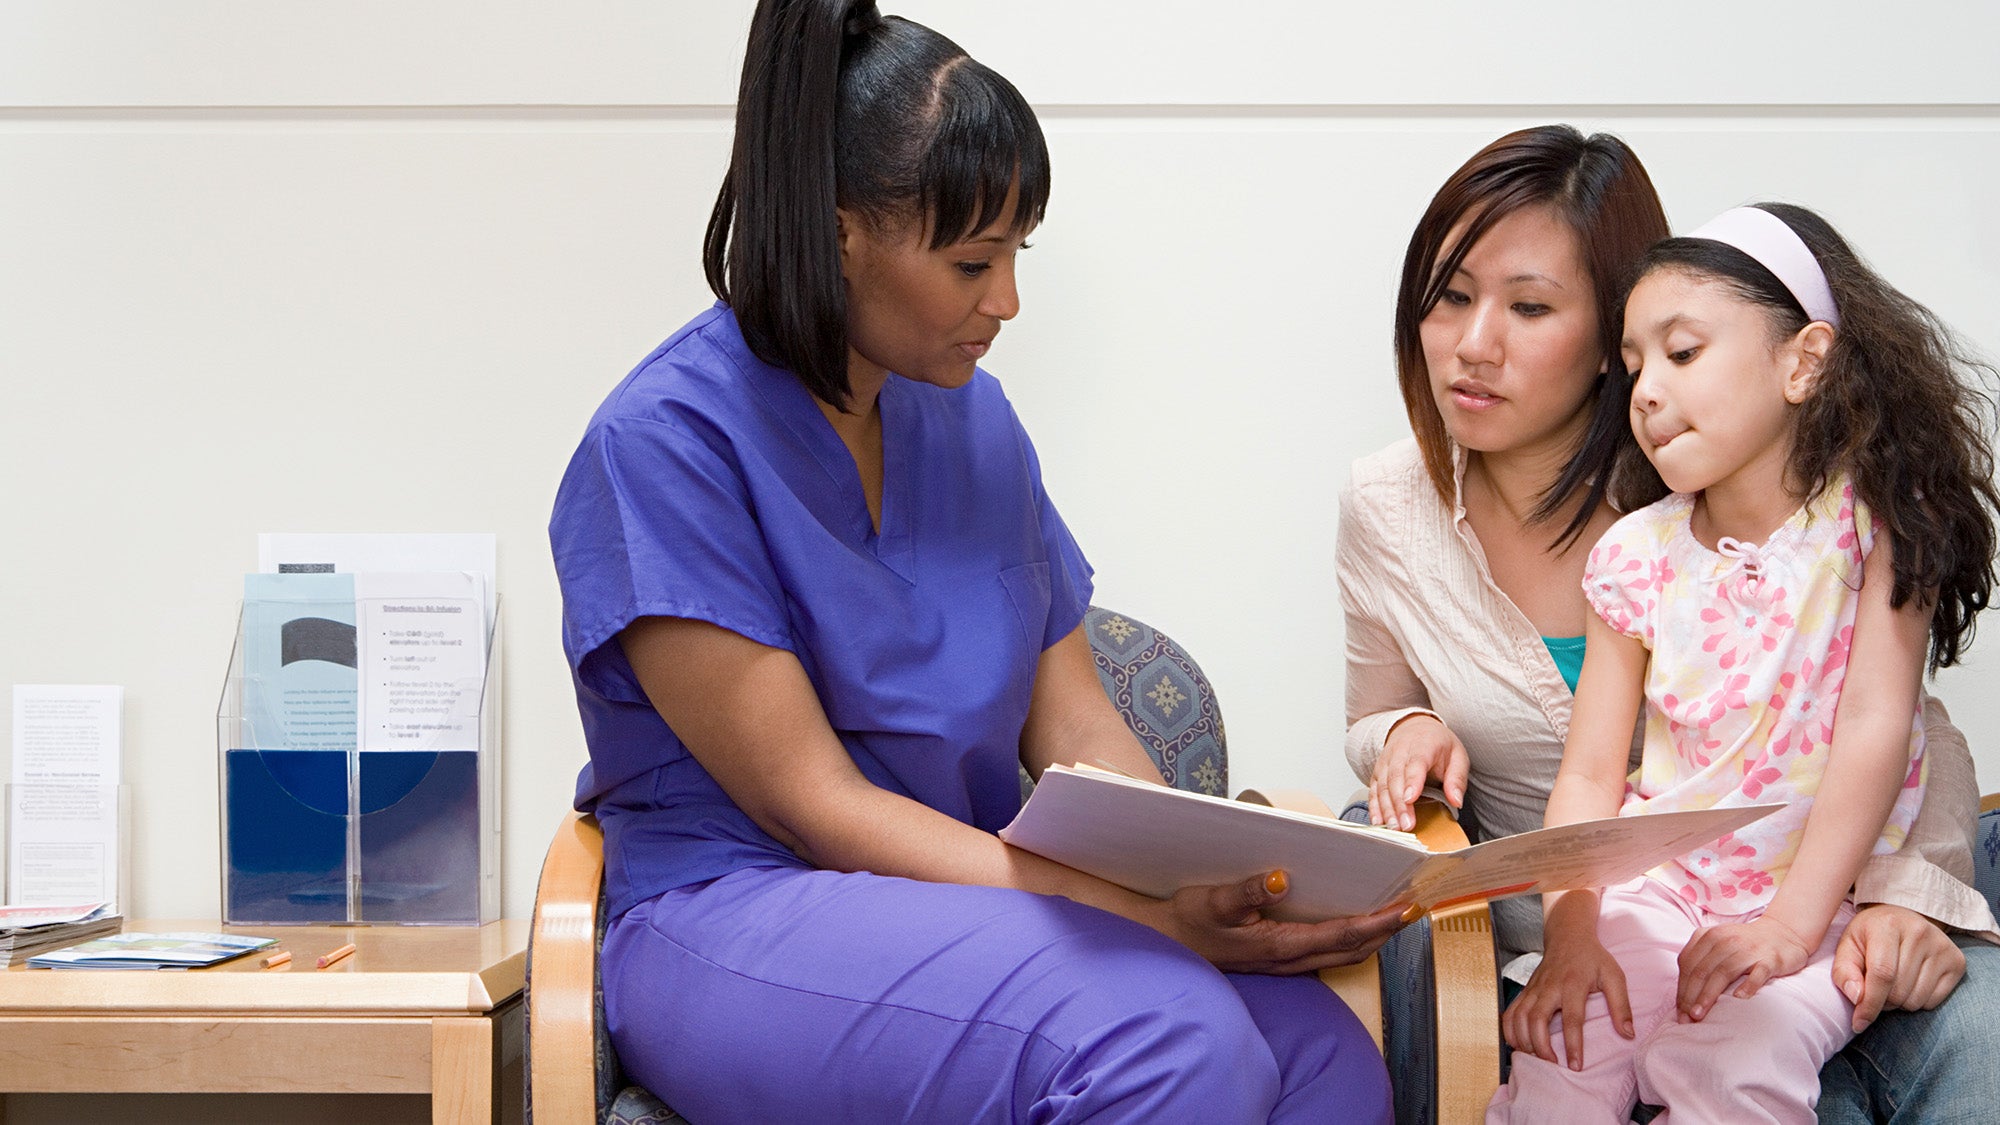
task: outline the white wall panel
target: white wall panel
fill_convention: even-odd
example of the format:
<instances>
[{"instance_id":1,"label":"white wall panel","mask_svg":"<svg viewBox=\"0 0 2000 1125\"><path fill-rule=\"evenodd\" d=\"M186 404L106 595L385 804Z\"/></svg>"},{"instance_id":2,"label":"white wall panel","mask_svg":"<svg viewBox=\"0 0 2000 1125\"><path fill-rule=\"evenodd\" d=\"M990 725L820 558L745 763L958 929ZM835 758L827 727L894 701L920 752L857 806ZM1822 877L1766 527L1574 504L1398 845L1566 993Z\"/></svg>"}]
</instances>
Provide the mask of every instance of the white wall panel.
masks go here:
<instances>
[{"instance_id":1,"label":"white wall panel","mask_svg":"<svg viewBox=\"0 0 2000 1125\"><path fill-rule=\"evenodd\" d=\"M1947 105L2000 103L1992 46L2000 40L2000 8L1980 0L1921 0L1893 5L1854 0L1799 4L1696 0L1668 5L1569 0L1509 7L1482 0L1429 0L1420 4L1314 3L1280 0L1224 5L1208 0L890 0L882 8L929 23L1008 75L1038 104L1450 106L1519 105ZM574 6L523 0L11 0L0 8L0 105L584 105L726 104L733 102L750 0L602 0Z\"/></svg>"}]
</instances>

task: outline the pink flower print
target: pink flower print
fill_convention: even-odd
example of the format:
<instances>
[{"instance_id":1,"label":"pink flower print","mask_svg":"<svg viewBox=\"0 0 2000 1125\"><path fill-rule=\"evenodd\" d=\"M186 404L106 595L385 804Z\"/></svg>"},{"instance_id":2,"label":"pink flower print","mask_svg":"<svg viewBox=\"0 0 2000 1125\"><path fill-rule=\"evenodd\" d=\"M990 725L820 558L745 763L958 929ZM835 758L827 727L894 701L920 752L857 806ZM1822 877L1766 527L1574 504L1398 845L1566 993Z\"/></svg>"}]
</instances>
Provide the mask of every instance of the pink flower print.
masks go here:
<instances>
[{"instance_id":1,"label":"pink flower print","mask_svg":"<svg viewBox=\"0 0 2000 1125\"><path fill-rule=\"evenodd\" d=\"M1697 770L1706 768L1713 763L1713 752L1721 748L1722 742L1718 739L1708 737L1706 729L1701 725L1694 723L1674 724L1670 730L1675 752L1682 761L1688 763Z\"/></svg>"},{"instance_id":2,"label":"pink flower print","mask_svg":"<svg viewBox=\"0 0 2000 1125\"><path fill-rule=\"evenodd\" d=\"M1835 548L1844 552L1851 566L1859 566L1863 560L1857 523L1855 517L1853 488L1849 486L1843 486L1841 503L1835 520L1841 531L1834 544Z\"/></svg>"},{"instance_id":3,"label":"pink flower print","mask_svg":"<svg viewBox=\"0 0 2000 1125\"><path fill-rule=\"evenodd\" d=\"M1588 569L1590 585L1596 596L1592 599L1608 623L1621 633L1631 636L1637 616L1633 610L1649 611L1652 603L1643 596L1652 584L1644 560L1626 554L1621 543L1606 547L1593 548Z\"/></svg>"},{"instance_id":4,"label":"pink flower print","mask_svg":"<svg viewBox=\"0 0 2000 1125\"><path fill-rule=\"evenodd\" d=\"M1740 878L1736 886L1748 895L1756 895L1773 886L1774 881L1770 873L1761 869L1746 869L1739 872Z\"/></svg>"},{"instance_id":5,"label":"pink flower print","mask_svg":"<svg viewBox=\"0 0 2000 1125\"><path fill-rule=\"evenodd\" d=\"M1712 725L1730 711L1741 710L1749 706L1743 689L1749 685L1749 675L1738 673L1725 678L1722 687L1707 697L1707 712L1704 725Z\"/></svg>"},{"instance_id":6,"label":"pink flower print","mask_svg":"<svg viewBox=\"0 0 2000 1125\"><path fill-rule=\"evenodd\" d=\"M1740 787L1745 796L1754 800L1761 795L1765 786L1777 782L1782 776L1782 771L1762 763L1769 759L1760 758L1746 766L1745 775Z\"/></svg>"},{"instance_id":7,"label":"pink flower print","mask_svg":"<svg viewBox=\"0 0 2000 1125\"><path fill-rule=\"evenodd\" d=\"M1712 752L1721 748L1721 739L1709 737L1708 728L1716 716L1723 713L1707 706L1703 699L1683 699L1669 692L1661 697L1660 705L1669 720L1668 727L1675 751L1682 761L1691 763L1698 768L1706 768L1713 763Z\"/></svg>"},{"instance_id":8,"label":"pink flower print","mask_svg":"<svg viewBox=\"0 0 2000 1125\"><path fill-rule=\"evenodd\" d=\"M1667 586L1674 581L1676 574L1670 561L1664 557L1651 561L1649 584L1652 589L1664 591Z\"/></svg>"},{"instance_id":9,"label":"pink flower print","mask_svg":"<svg viewBox=\"0 0 2000 1125\"><path fill-rule=\"evenodd\" d=\"M1843 672L1851 650L1852 625L1840 629L1829 641L1821 671L1821 678L1830 684L1835 683L1835 674Z\"/></svg>"},{"instance_id":10,"label":"pink flower print","mask_svg":"<svg viewBox=\"0 0 2000 1125\"><path fill-rule=\"evenodd\" d=\"M1742 663L1747 655L1756 651L1774 652L1795 623L1794 618L1781 610L1768 614L1763 610L1766 604L1781 604L1785 591L1779 588L1767 598L1755 593L1738 583L1731 587L1730 594L1721 604L1704 607L1699 616L1707 632L1702 645L1703 652L1718 654L1717 667L1726 671Z\"/></svg>"},{"instance_id":11,"label":"pink flower print","mask_svg":"<svg viewBox=\"0 0 2000 1125\"><path fill-rule=\"evenodd\" d=\"M1607 546L1592 547L1590 565L1593 572L1600 574L1625 573L1640 569L1643 565L1641 560L1633 557L1625 557L1623 563L1618 560L1625 554L1623 544L1614 543Z\"/></svg>"},{"instance_id":12,"label":"pink flower print","mask_svg":"<svg viewBox=\"0 0 2000 1125\"><path fill-rule=\"evenodd\" d=\"M1717 854L1732 858L1746 859L1756 856L1756 846L1739 841L1732 832L1721 837L1711 846L1711 850Z\"/></svg>"},{"instance_id":13,"label":"pink flower print","mask_svg":"<svg viewBox=\"0 0 2000 1125\"><path fill-rule=\"evenodd\" d=\"M1720 608L1710 606L1701 609L1700 618L1704 625L1709 627L1710 631L1703 641L1702 651L1713 654L1720 647L1733 641L1733 616ZM1733 647L1724 655L1722 667L1727 668L1735 662Z\"/></svg>"},{"instance_id":14,"label":"pink flower print","mask_svg":"<svg viewBox=\"0 0 2000 1125\"><path fill-rule=\"evenodd\" d=\"M1768 652L1775 651L1786 634L1795 628L1796 622L1792 615L1780 609L1766 615L1763 620L1763 627L1759 639L1764 651ZM1787 592L1781 588L1772 593L1771 599L1774 604L1782 604Z\"/></svg>"},{"instance_id":15,"label":"pink flower print","mask_svg":"<svg viewBox=\"0 0 2000 1125\"><path fill-rule=\"evenodd\" d=\"M1773 755L1797 751L1802 757L1829 743L1833 733L1834 708L1837 704L1839 678L1828 675L1826 665L1816 667L1808 657L1797 671L1784 673L1779 678L1780 691L1771 696L1770 707L1780 715L1776 727L1779 735L1770 743Z\"/></svg>"}]
</instances>

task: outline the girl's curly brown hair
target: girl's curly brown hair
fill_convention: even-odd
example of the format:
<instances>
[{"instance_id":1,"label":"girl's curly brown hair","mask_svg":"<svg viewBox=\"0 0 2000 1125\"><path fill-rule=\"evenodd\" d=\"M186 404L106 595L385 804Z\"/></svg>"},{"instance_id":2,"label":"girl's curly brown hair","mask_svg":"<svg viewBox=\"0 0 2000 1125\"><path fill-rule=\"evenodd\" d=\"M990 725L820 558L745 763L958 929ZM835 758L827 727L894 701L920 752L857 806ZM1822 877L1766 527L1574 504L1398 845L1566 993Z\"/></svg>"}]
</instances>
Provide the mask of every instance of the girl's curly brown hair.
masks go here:
<instances>
[{"instance_id":1,"label":"girl's curly brown hair","mask_svg":"<svg viewBox=\"0 0 2000 1125\"><path fill-rule=\"evenodd\" d=\"M1842 320L1813 390L1797 413L1788 482L1813 495L1843 473L1889 534L1895 556L1891 604L1899 609L1915 596L1933 603L1928 670L1954 665L1973 639L1976 615L1991 602L2000 496L1994 481L1995 368L1972 354L1935 314L1882 279L1821 216L1803 206L1759 203L1795 231L1820 262ZM1714 278L1765 310L1779 339L1795 335L1810 322L1798 301L1770 271L1736 247L1705 239L1671 238L1652 246L1637 266L1631 284L1656 270L1673 269Z\"/></svg>"}]
</instances>

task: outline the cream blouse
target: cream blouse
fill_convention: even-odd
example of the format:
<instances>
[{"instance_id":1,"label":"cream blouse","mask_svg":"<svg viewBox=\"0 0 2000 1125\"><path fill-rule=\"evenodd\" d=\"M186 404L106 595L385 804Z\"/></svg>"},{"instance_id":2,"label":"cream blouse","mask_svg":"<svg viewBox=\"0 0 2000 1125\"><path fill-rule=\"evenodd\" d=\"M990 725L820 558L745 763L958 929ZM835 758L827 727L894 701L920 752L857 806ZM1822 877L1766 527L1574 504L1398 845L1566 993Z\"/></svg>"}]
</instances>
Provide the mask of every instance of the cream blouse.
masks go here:
<instances>
[{"instance_id":1,"label":"cream blouse","mask_svg":"<svg viewBox=\"0 0 2000 1125\"><path fill-rule=\"evenodd\" d=\"M1464 456L1457 454L1454 503L1448 508L1438 498L1412 438L1356 462L1341 499L1336 565L1346 627L1346 757L1365 783L1392 725L1411 714L1432 714L1464 743L1471 760L1465 818L1475 841L1540 828L1567 734L1572 697L1535 627L1494 583L1462 505ZM1856 883L1856 902L1897 904L2000 944L1983 898L1972 887L1971 846L1979 793L1967 745L1940 702L1929 699L1924 714L1931 768L1924 803L1903 850L1870 858ZM1530 896L1493 904L1501 960L1542 948L1539 899ZM1632 764L1639 761L1640 732L1635 730Z\"/></svg>"}]
</instances>

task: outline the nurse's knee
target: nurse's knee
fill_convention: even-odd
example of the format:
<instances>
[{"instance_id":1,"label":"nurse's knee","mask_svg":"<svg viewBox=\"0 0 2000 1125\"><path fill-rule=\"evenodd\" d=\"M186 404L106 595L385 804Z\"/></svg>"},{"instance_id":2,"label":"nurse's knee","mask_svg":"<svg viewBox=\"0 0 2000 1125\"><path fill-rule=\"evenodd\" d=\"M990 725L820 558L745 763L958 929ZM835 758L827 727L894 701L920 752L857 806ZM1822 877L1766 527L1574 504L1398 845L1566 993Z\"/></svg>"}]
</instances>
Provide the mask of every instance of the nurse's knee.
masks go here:
<instances>
[{"instance_id":1,"label":"nurse's knee","mask_svg":"<svg viewBox=\"0 0 2000 1125\"><path fill-rule=\"evenodd\" d=\"M1134 975L1115 970L1095 982L1118 1003L1091 1027L1074 1029L1064 1059L1046 1078L1045 1097L1071 1111L1054 1116L1110 1120L1161 1120L1179 1116L1222 1121L1264 1121L1279 1097L1280 1077L1273 1053L1233 987L1206 963L1193 958L1188 964Z\"/></svg>"}]
</instances>

